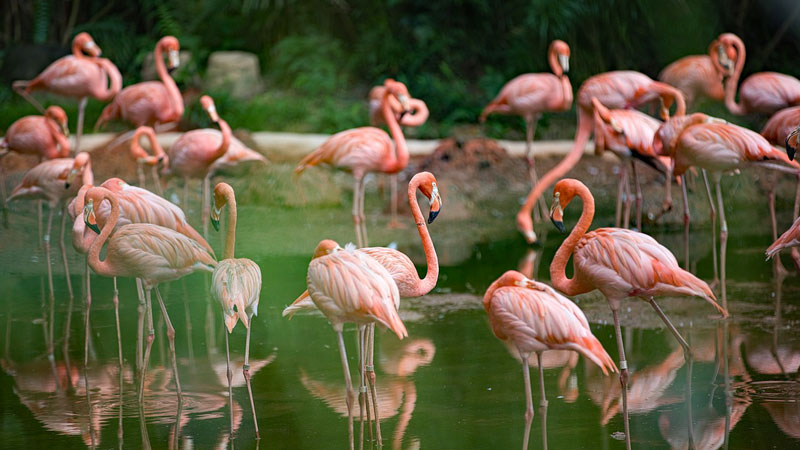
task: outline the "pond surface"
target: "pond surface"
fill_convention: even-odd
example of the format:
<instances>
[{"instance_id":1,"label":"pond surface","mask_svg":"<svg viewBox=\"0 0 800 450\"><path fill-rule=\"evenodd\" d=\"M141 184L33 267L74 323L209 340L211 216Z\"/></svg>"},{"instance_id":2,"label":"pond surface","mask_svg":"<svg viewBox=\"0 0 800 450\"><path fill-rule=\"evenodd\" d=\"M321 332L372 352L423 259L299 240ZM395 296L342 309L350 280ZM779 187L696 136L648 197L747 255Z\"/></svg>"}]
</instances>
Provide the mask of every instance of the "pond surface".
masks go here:
<instances>
[{"instance_id":1,"label":"pond surface","mask_svg":"<svg viewBox=\"0 0 800 450\"><path fill-rule=\"evenodd\" d=\"M319 313L283 319L280 311L305 289L305 271L315 244L326 236L345 243L354 238L347 207L282 209L244 204L240 206L237 256L253 258L265 276L258 315L253 322L250 357L253 389L262 441L256 441L242 369L246 331L239 325L230 337L233 371L233 440L230 434L224 339L219 308L208 296L210 277L197 274L161 287L176 333L177 354L184 401L178 405L163 322L156 306L156 332L143 407L138 404L134 366L138 300L133 280L120 279L119 289L124 365L119 369L111 280L93 275L89 365L84 373L83 262L67 242L75 299L70 303L57 245L50 252L54 270L54 317L50 317L44 252L37 244L34 206L20 203L9 214L10 228L0 230L0 363L0 448L257 448L347 448L347 425L342 372L333 330ZM634 448L687 448L689 405L697 448L795 448L800 446L800 387L796 380L800 364L799 285L793 274L779 283L762 254L770 240L766 217L756 226L737 226L731 218L731 238L728 248L728 295L732 318L724 323L716 319L712 308L700 299L663 299L660 304L695 350L690 383L681 349L646 303L629 299L623 308L623 334L632 371L630 386L631 431ZM448 220L446 207L431 229L442 263L439 285L428 297L402 301L401 309L410 337L401 341L385 331L376 332L376 366L385 449L452 449L519 448L523 439L525 402L520 363L491 332L480 301L487 286L504 271L532 264L538 280L549 280L547 267L563 237L551 231L542 246L530 251L512 225L511 214L489 214L483 219ZM618 377L604 376L596 367L569 353L545 353L545 383L548 399L546 433L549 449L624 449ZM576 298L592 324L593 331L616 362L617 358L609 308L599 294ZM386 217L370 216L370 243L381 246L394 241L418 263L425 263L414 229L385 230ZM694 227L691 237L693 264L700 277L711 278L710 229ZM682 259L682 232L646 229ZM535 410L530 448L542 448L541 413ZM355 333L350 327L345 335L352 369L356 364ZM49 359L45 335L52 324L54 343L53 360ZM221 236L213 231L210 241L221 255ZM533 366L534 402L538 406L537 369ZM567 211L567 222L574 223L579 212L576 206ZM196 219L196 207L187 214Z\"/></svg>"}]
</instances>

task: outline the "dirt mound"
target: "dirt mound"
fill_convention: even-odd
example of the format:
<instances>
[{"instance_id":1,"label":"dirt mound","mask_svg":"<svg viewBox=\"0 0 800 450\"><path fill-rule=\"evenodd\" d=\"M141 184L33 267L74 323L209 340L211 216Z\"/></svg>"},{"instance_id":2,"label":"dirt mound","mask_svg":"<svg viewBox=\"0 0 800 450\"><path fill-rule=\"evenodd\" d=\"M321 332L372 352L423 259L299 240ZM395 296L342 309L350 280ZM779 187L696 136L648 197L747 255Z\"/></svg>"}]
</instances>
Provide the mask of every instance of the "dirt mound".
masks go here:
<instances>
[{"instance_id":1,"label":"dirt mound","mask_svg":"<svg viewBox=\"0 0 800 450\"><path fill-rule=\"evenodd\" d=\"M439 145L432 154L427 157L421 162L420 167L426 170L435 170L445 168L467 168L486 169L508 159L508 154L505 149L492 139L480 138L475 138L464 141L454 138L448 138L441 141Z\"/></svg>"}]
</instances>

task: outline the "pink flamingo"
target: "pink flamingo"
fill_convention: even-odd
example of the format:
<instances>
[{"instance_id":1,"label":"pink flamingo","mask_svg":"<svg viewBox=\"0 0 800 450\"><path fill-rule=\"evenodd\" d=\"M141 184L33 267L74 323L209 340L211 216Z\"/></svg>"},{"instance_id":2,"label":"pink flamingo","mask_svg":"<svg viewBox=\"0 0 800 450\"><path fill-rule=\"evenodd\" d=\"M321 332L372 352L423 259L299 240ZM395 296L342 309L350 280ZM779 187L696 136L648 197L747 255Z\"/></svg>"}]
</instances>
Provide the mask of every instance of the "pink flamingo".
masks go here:
<instances>
[{"instance_id":1,"label":"pink flamingo","mask_svg":"<svg viewBox=\"0 0 800 450\"><path fill-rule=\"evenodd\" d=\"M17 81L13 83L13 89L31 103L44 115L45 109L31 96L32 92L42 90L62 96L79 98L79 112L76 133L76 150L80 150L80 139L82 135L85 109L89 97L105 102L110 100L119 92L122 85L122 77L116 66L109 60L105 58L100 58L101 50L88 33L82 32L74 37L72 45L72 54L61 58L49 65L42 73L32 80L26 81ZM84 55L85 51L89 56Z\"/></svg>"},{"instance_id":2,"label":"pink flamingo","mask_svg":"<svg viewBox=\"0 0 800 450\"><path fill-rule=\"evenodd\" d=\"M323 240L318 245L308 269L307 282L309 295L315 304L328 319L337 334L339 350L344 373L347 396L349 448L353 450L353 423L352 404L354 395L342 333L344 323L357 323L359 331L359 354L361 358L359 363L361 377L360 392L366 392L364 366L365 368L366 325L377 322L393 331L401 339L409 335L397 312L396 306L399 302L399 291L388 271L374 259L360 252L356 252L351 244L344 250L331 240ZM363 396L359 395L359 399L363 418Z\"/></svg>"},{"instance_id":3,"label":"pink flamingo","mask_svg":"<svg viewBox=\"0 0 800 450\"><path fill-rule=\"evenodd\" d=\"M26 154L34 154L39 156L41 162L46 159L65 158L69 157L70 147L68 139L67 115L60 106L49 106L43 116L25 116L12 123L0 143L0 158L11 152ZM2 206L5 207L6 192L4 174L0 166L0 194L3 202Z\"/></svg>"},{"instance_id":4,"label":"pink flamingo","mask_svg":"<svg viewBox=\"0 0 800 450\"><path fill-rule=\"evenodd\" d=\"M95 130L99 129L102 125L111 120L120 119L131 123L137 127L144 125L155 127L158 125L176 122L182 117L184 110L183 100L180 91L169 73L180 64L179 54L180 44L174 36L165 36L159 40L154 49L154 56L156 68L160 81L150 81L138 83L122 89L110 104L105 107L95 125ZM168 66L165 66L163 56L166 51L168 55Z\"/></svg>"},{"instance_id":5,"label":"pink flamingo","mask_svg":"<svg viewBox=\"0 0 800 450\"><path fill-rule=\"evenodd\" d=\"M158 164L163 163L165 167L169 165L169 160L162 147L158 142L155 131L151 127L145 126L141 126L136 129L133 136L130 147L132 155L137 163L137 171L140 187L145 188L145 175L142 166L147 165L152 168L152 174L155 191L158 195L163 197L163 193L158 173ZM153 152L151 156L142 147L139 139L143 136L147 137Z\"/></svg>"},{"instance_id":6,"label":"pink flamingo","mask_svg":"<svg viewBox=\"0 0 800 450\"><path fill-rule=\"evenodd\" d=\"M564 232L563 211L576 195L582 200L583 210L578 223L557 251L550 268L551 279L555 288L570 296L598 290L607 298L613 315L620 362L624 420L627 448L630 448L630 435L628 423L627 386L628 373L618 313L622 300L628 297L646 298L682 346L687 363L691 364L691 350L689 346L655 301L654 297L664 295L698 296L706 300L727 318L727 310L717 304L713 293L707 284L679 266L671 252L649 236L638 232L616 228L601 228L588 233L594 214L594 199L588 188L576 179L565 179L556 183L550 215L555 227ZM571 255L573 258L574 278L567 278L565 270ZM691 419L691 402L688 398L689 414Z\"/></svg>"},{"instance_id":7,"label":"pink flamingo","mask_svg":"<svg viewBox=\"0 0 800 450\"><path fill-rule=\"evenodd\" d=\"M392 103L392 110L401 112L395 115L401 127L418 127L423 125L427 120L429 116L429 111L424 101L420 99L412 98L408 98L409 111L403 111L402 107L394 97L390 96L387 100ZM381 107L386 89L383 85L373 86L369 93L369 104L370 122L372 126L378 127L387 123L383 118L383 112ZM390 174L391 196L391 219L388 225L389 228L398 228L402 227L397 218L398 203L397 202L397 174Z\"/></svg>"},{"instance_id":8,"label":"pink flamingo","mask_svg":"<svg viewBox=\"0 0 800 450\"><path fill-rule=\"evenodd\" d=\"M671 160L667 157L656 155L653 146L653 138L662 122L636 110L615 109L611 111L599 102L598 98L593 98L596 154L602 154L606 148L613 152L622 162L620 169L621 175L618 190L615 223L616 227L628 228L631 202L631 196L626 165L630 164L636 191L636 228L641 231L642 223L642 207L643 197L634 159L639 160L666 176L670 176L671 168ZM625 191L625 211L622 215L622 207L623 187Z\"/></svg>"},{"instance_id":9,"label":"pink flamingo","mask_svg":"<svg viewBox=\"0 0 800 450\"><path fill-rule=\"evenodd\" d=\"M725 91L723 85L723 78L729 74L727 69L719 63L719 51L727 51L728 58L735 58L735 53L729 48L721 47L719 37L710 44L707 55L694 55L686 56L675 61L664 68L658 77L659 80L675 87L681 91L688 107L691 107L698 98L704 97L719 101L724 101Z\"/></svg>"},{"instance_id":10,"label":"pink flamingo","mask_svg":"<svg viewBox=\"0 0 800 450\"><path fill-rule=\"evenodd\" d=\"M526 155L531 181L534 186L538 180L535 168L533 142L538 121L543 112L561 112L570 109L573 99L572 88L568 77L569 67L570 48L564 41L555 40L549 45L548 56L548 62L553 73L530 73L517 76L504 85L499 94L482 111L479 120L484 123L488 115L494 113L520 115L526 122ZM546 215L547 207L542 199L539 203L542 216Z\"/></svg>"},{"instance_id":11,"label":"pink flamingo","mask_svg":"<svg viewBox=\"0 0 800 450\"><path fill-rule=\"evenodd\" d=\"M400 251L385 247L368 247L355 250L373 258L387 270L397 286L401 298L420 297L430 292L437 283L439 271L438 258L423 215L416 197L417 189L430 201L430 209L427 222L432 223L441 211L442 201L435 177L430 172L420 172L413 177L409 183L408 192L409 205L419 233L426 259L427 268L425 277L420 279L415 266L409 257ZM377 408L377 402L374 371L371 367L374 355L374 325L368 327L367 344L367 367L366 372L373 403L373 407ZM282 315L291 317L297 312L317 308L306 291L284 310ZM378 443L382 440L379 424L377 430Z\"/></svg>"},{"instance_id":12,"label":"pink flamingo","mask_svg":"<svg viewBox=\"0 0 800 450\"><path fill-rule=\"evenodd\" d=\"M356 237L359 247L367 246L367 241L363 202L364 202L363 179L367 172L397 173L407 166L409 156L405 138L398 122L397 115L409 110L409 94L405 84L387 78L385 82L386 90L384 94L383 115L395 144L386 132L374 127L364 127L347 130L335 134L301 161L294 172L298 176L309 167L324 164L352 172L354 179L354 190L352 214L356 229ZM394 97L401 106L402 111L394 111L390 97Z\"/></svg>"},{"instance_id":13,"label":"pink flamingo","mask_svg":"<svg viewBox=\"0 0 800 450\"><path fill-rule=\"evenodd\" d=\"M542 353L549 350L572 350L579 353L600 367L605 375L609 372L617 372L617 367L602 345L592 333L585 315L576 305L547 285L527 278L520 272L509 270L491 284L487 290L483 299L483 306L489 316L489 320L495 336L502 341L512 342L517 348L521 357L525 384L526 404L526 428L523 445L523 449L527 449L530 429L534 412L532 398L528 361L532 353L536 353L539 371L540 391L540 407L546 411L547 403L545 392ZM546 435L545 412L542 412L543 428L543 435Z\"/></svg>"},{"instance_id":14,"label":"pink flamingo","mask_svg":"<svg viewBox=\"0 0 800 450\"><path fill-rule=\"evenodd\" d=\"M230 146L232 133L228 123L218 116L212 97L205 95L199 100L212 121L216 123L220 130L208 129L202 129L192 130L181 135L173 144L168 152L169 160L169 165L164 167L163 173L169 176L174 175L181 175L184 180L183 208L188 208L188 184L189 178L202 178L202 196L203 200L202 220L204 235L207 235L208 218L210 205L210 167L218 159L224 155Z\"/></svg>"},{"instance_id":15,"label":"pink flamingo","mask_svg":"<svg viewBox=\"0 0 800 450\"><path fill-rule=\"evenodd\" d=\"M158 284L174 280L198 271L212 272L217 263L212 254L198 242L168 228L152 224L131 224L120 227L112 234L120 217L120 205L118 195L107 189L100 187L89 189L85 196L84 218L87 226L100 234L91 244L88 255L90 267L100 275L110 277L126 276L142 279L147 301L146 310L149 331L143 361L140 380L139 401L143 400L144 382L154 335L152 319L151 290L155 289L159 304L166 323L172 361L172 368L175 378L178 397L181 398L181 387L178 373L174 342L175 332L158 289ZM105 225L99 229L94 205L100 205L105 199L111 203L111 212ZM99 255L102 247L108 241L105 260L101 261Z\"/></svg>"},{"instance_id":16,"label":"pink flamingo","mask_svg":"<svg viewBox=\"0 0 800 450\"><path fill-rule=\"evenodd\" d=\"M732 114L739 115L754 113L771 114L781 109L800 104L800 80L791 76L774 72L761 72L750 75L739 87L738 82L745 63L745 45L739 37L731 33L725 33L719 36L720 45L718 55L720 65L729 71L729 76L725 83L725 105ZM737 86L739 93L739 102L735 101ZM730 53L736 56L733 58L729 57Z\"/></svg>"},{"instance_id":17,"label":"pink flamingo","mask_svg":"<svg viewBox=\"0 0 800 450\"><path fill-rule=\"evenodd\" d=\"M786 231L768 247L765 253L768 260L776 255L780 250L791 247L797 247L800 243L800 218L797 218L789 229Z\"/></svg>"},{"instance_id":18,"label":"pink flamingo","mask_svg":"<svg viewBox=\"0 0 800 450\"><path fill-rule=\"evenodd\" d=\"M597 98L600 103L611 109L627 109L645 104L661 98L661 117L666 120L669 116L669 109L672 104L676 104L676 116L685 115L685 104L682 94L675 88L664 83L654 81L645 75L635 71L613 71L599 74L591 77L582 84L577 94L578 108L578 126L573 146L568 155L540 179L529 193L524 204L520 209L516 217L516 225L529 244L537 241L531 217L533 207L541 196L550 185L565 175L581 158L593 128L593 113L592 98Z\"/></svg>"},{"instance_id":19,"label":"pink flamingo","mask_svg":"<svg viewBox=\"0 0 800 450\"><path fill-rule=\"evenodd\" d=\"M781 110L772 115L762 129L760 134L772 144L785 147L789 159L793 161L797 147L798 127L800 124L800 106L793 106Z\"/></svg>"},{"instance_id":20,"label":"pink flamingo","mask_svg":"<svg viewBox=\"0 0 800 450\"><path fill-rule=\"evenodd\" d=\"M214 161L209 168L209 177L211 178L221 173L239 170L247 163L260 163L265 165L269 163L266 157L260 153L254 150L249 148L241 141L234 136L231 136L230 145L224 155Z\"/></svg>"},{"instance_id":21,"label":"pink flamingo","mask_svg":"<svg viewBox=\"0 0 800 450\"><path fill-rule=\"evenodd\" d=\"M213 225L218 232L220 214L223 207L228 206L228 222L224 258L213 271L211 292L222 308L226 330L225 334L228 390L231 413L231 430L233 430L233 415L232 374L230 362L228 337L240 318L247 331L243 374L246 381L253 417L256 437L260 438L250 380L249 361L250 334L253 315L257 315L259 299L262 283L261 270L255 262L246 258L235 258L235 232L237 217L236 201L233 188L225 183L218 183L214 190L214 207L210 217Z\"/></svg>"}]
</instances>

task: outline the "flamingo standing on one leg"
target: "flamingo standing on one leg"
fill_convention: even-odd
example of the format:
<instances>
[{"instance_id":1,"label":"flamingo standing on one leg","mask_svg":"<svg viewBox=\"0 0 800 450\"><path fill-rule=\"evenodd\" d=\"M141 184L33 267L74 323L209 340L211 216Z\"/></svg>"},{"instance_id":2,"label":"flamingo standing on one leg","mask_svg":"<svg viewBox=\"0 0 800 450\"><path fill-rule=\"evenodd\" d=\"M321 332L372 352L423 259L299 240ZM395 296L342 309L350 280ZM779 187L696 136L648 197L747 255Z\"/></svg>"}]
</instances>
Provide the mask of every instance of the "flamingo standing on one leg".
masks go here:
<instances>
[{"instance_id":1,"label":"flamingo standing on one leg","mask_svg":"<svg viewBox=\"0 0 800 450\"><path fill-rule=\"evenodd\" d=\"M31 103L41 112L45 112L41 105L31 96L32 92L42 90L62 96L79 98L79 112L76 131L76 151L80 151L80 139L82 135L85 109L89 97L102 101L109 101L119 92L122 85L122 77L116 66L109 60L105 58L100 58L101 50L87 32L81 32L74 37L72 45L72 54L61 58L49 65L42 73L32 80L28 81L14 81L13 89ZM89 56L84 55L85 51Z\"/></svg>"},{"instance_id":2,"label":"flamingo standing on one leg","mask_svg":"<svg viewBox=\"0 0 800 450\"><path fill-rule=\"evenodd\" d=\"M430 292L437 283L439 271L438 258L423 215L416 197L417 189L431 202L427 222L432 223L441 211L442 201L435 177L430 172L419 172L409 181L408 194L409 206L420 236L426 259L427 269L425 277L420 279L415 266L409 257L400 251L385 247L369 247L357 249L356 251L370 256L388 270L393 280L397 285L401 298L410 298L423 296ZM367 339L367 364L366 373L374 408L378 407L377 402L374 371L372 367L374 343L374 326L370 324ZM306 291L284 310L282 315L291 317L297 312L316 308ZM382 440L379 422L377 422L377 437L379 444ZM375 417L379 417L376 408Z\"/></svg>"},{"instance_id":3,"label":"flamingo standing on one leg","mask_svg":"<svg viewBox=\"0 0 800 450\"><path fill-rule=\"evenodd\" d=\"M581 354L601 368L604 374L617 371L617 367L602 345L592 333L585 315L575 304L545 284L528 279L522 274L516 271L510 270L493 282L487 290L483 299L484 308L488 314L492 329L496 337L505 342L510 342L517 347L522 362L526 399L526 429L523 442L523 450L528 449L528 439L534 411L533 407L528 360L532 353L536 353L539 371L540 391L540 402L542 421L542 434L546 437L546 427L545 416L548 402L545 395L542 353L549 350L572 350Z\"/></svg>"},{"instance_id":4,"label":"flamingo standing on one leg","mask_svg":"<svg viewBox=\"0 0 800 450\"><path fill-rule=\"evenodd\" d=\"M130 147L132 155L135 159L137 164L137 172L139 180L139 184L141 188L146 188L145 183L145 176L143 166L147 165L151 167L155 191L158 195L163 197L163 192L158 173L158 164L162 162L166 168L169 164L169 160L163 149L159 143L153 128L146 126L141 126L136 129L133 136ZM148 154L142 147L139 140L143 136L147 137L152 149L153 155Z\"/></svg>"},{"instance_id":5,"label":"flamingo standing on one leg","mask_svg":"<svg viewBox=\"0 0 800 450\"><path fill-rule=\"evenodd\" d=\"M402 170L407 166L409 155L405 139L396 116L409 110L409 94L405 84L387 78L385 82L386 89L382 106L384 119L388 126L395 145L386 132L374 127L364 127L347 130L335 134L302 160L294 171L297 176L309 167L324 164L352 172L354 178L353 217L356 227L356 237L359 248L367 245L366 229L363 204L364 200L363 183L364 176L369 172L379 172L393 174ZM403 111L394 111L392 97L397 100Z\"/></svg>"},{"instance_id":6,"label":"flamingo standing on one leg","mask_svg":"<svg viewBox=\"0 0 800 450\"><path fill-rule=\"evenodd\" d=\"M743 41L737 36L731 33L725 33L719 36L720 45L718 53L718 61L721 66L728 70L729 76L725 83L725 105L732 114L741 115L754 113L771 114L781 109L800 104L800 79L784 74L775 72L761 72L750 75L739 87L738 82L745 63L745 47ZM739 103L735 100L738 87Z\"/></svg>"},{"instance_id":7,"label":"flamingo standing on one leg","mask_svg":"<svg viewBox=\"0 0 800 450\"><path fill-rule=\"evenodd\" d=\"M119 119L129 122L137 127L144 125L155 127L158 125L176 122L181 119L184 111L184 104L180 91L169 73L180 65L179 52L180 46L177 39L172 36L165 36L159 40L154 49L154 56L156 68L160 81L150 81L138 83L122 89L110 104L105 107L95 125L95 131L110 120ZM168 58L168 66L165 66L163 56L166 51Z\"/></svg>"},{"instance_id":8,"label":"flamingo standing on one leg","mask_svg":"<svg viewBox=\"0 0 800 450\"><path fill-rule=\"evenodd\" d=\"M69 158L70 146L68 139L67 115L60 106L49 106L43 116L25 116L13 122L0 142L0 158L11 152L26 154L34 154L39 156L41 162L46 159ZM6 196L4 172L0 166L0 196L2 196L2 207L5 207Z\"/></svg>"},{"instance_id":9,"label":"flamingo standing on one leg","mask_svg":"<svg viewBox=\"0 0 800 450\"><path fill-rule=\"evenodd\" d=\"M209 168L215 161L224 155L230 146L232 134L228 123L219 117L212 98L205 94L199 100L213 122L217 124L220 130L208 129L202 129L192 130L181 135L173 144L168 152L169 160L169 165L164 167L163 173L167 175L179 175L183 177L184 183L184 190L183 207L188 209L188 184L189 178L202 178L202 214L203 234L207 235L208 220L210 204L210 178L212 173Z\"/></svg>"},{"instance_id":10,"label":"flamingo standing on one leg","mask_svg":"<svg viewBox=\"0 0 800 450\"><path fill-rule=\"evenodd\" d=\"M402 105L396 104L397 100L393 97L389 97L388 101L395 103L393 109L401 112L395 115L401 127L418 127L423 125L427 120L429 116L429 111L424 101L420 99L413 98L409 98L408 103L409 107L409 111L402 111ZM377 127L386 124L383 118L383 112L381 107L386 89L383 85L373 86L369 93L369 107L370 121L371 125ZM400 228L401 226L397 219L398 202L397 199L397 173L389 175L391 187L391 219L388 225L389 228Z\"/></svg>"},{"instance_id":11,"label":"flamingo standing on one leg","mask_svg":"<svg viewBox=\"0 0 800 450\"><path fill-rule=\"evenodd\" d=\"M374 259L360 252L356 252L352 246L342 250L335 241L323 240L318 245L308 269L307 282L309 295L315 304L329 320L338 336L338 344L343 367L347 394L349 441L350 450L354 449L352 412L353 390L342 333L344 323L353 322L357 324L359 329L359 346L361 382L361 390L365 389L364 373L366 325L376 322L390 329L401 339L409 335L397 312L396 306L399 301L398 289L389 272Z\"/></svg>"},{"instance_id":12,"label":"flamingo standing on one leg","mask_svg":"<svg viewBox=\"0 0 800 450\"><path fill-rule=\"evenodd\" d=\"M573 97L572 88L568 77L569 67L570 48L564 41L555 40L549 45L548 56L548 62L553 73L531 73L519 75L504 85L497 97L486 106L481 113L479 120L484 123L488 115L492 113L520 115L526 122L526 154L531 182L534 186L538 180L535 168L533 142L538 121L543 112L562 112L571 108ZM546 215L547 208L545 202L539 201L542 217Z\"/></svg>"},{"instance_id":13,"label":"flamingo standing on one leg","mask_svg":"<svg viewBox=\"0 0 800 450\"><path fill-rule=\"evenodd\" d=\"M683 57L666 66L659 75L657 79L679 89L683 94L687 107L690 108L698 98L704 97L723 102L725 95L723 84L724 76L729 75L728 70L719 63L720 39L718 38L710 44L707 55L692 55ZM728 56L733 59L736 55L732 52Z\"/></svg>"},{"instance_id":14,"label":"flamingo standing on one leg","mask_svg":"<svg viewBox=\"0 0 800 450\"><path fill-rule=\"evenodd\" d=\"M706 300L726 317L728 311L716 303L714 295L707 284L679 266L671 252L649 236L638 232L616 228L600 228L588 233L594 214L594 199L588 188L576 179L565 179L558 182L554 188L554 197L550 215L553 222L561 231L565 231L563 223L563 211L576 195L583 201L583 211L576 226L559 248L550 267L550 274L554 287L568 295L576 295L597 289L607 298L612 312L619 351L626 444L630 450L630 435L629 431L626 388L628 373L618 313L622 300L628 297L646 298L682 346L687 363L692 364L691 349L654 300L654 296L667 295L697 296ZM573 259L574 278L567 278L565 270L571 255ZM687 392L687 403L691 422L690 388Z\"/></svg>"},{"instance_id":15,"label":"flamingo standing on one leg","mask_svg":"<svg viewBox=\"0 0 800 450\"><path fill-rule=\"evenodd\" d=\"M537 241L531 218L532 208L548 187L567 173L581 158L593 128L593 113L592 98L597 98L600 103L611 109L623 109L635 107L661 99L661 116L665 121L669 116L669 109L672 104L676 104L676 116L683 116L685 112L685 105L682 94L675 88L664 83L654 81L645 75L635 71L613 71L592 76L582 84L577 94L578 108L578 126L572 149L566 157L542 177L529 193L524 204L517 213L516 220L517 227L529 244Z\"/></svg>"},{"instance_id":16,"label":"flamingo standing on one leg","mask_svg":"<svg viewBox=\"0 0 800 450\"><path fill-rule=\"evenodd\" d=\"M99 234L90 247L88 255L91 268L100 275L111 277L127 276L141 279L144 286L147 303L146 308L149 330L140 377L139 402L143 399L144 383L150 352L154 338L152 319L151 290L155 289L161 310L166 322L172 362L178 397L181 398L181 387L178 373L174 342L175 331L172 325L157 285L163 282L172 281L197 271L212 272L217 263L211 253L199 243L171 229L151 224L129 224L118 229L111 235L120 217L120 204L117 194L100 186L89 190L85 197L84 218L87 226ZM101 230L98 226L95 205L101 205L103 200L108 200L112 206L108 220ZM99 255L102 247L108 241L105 260L101 261Z\"/></svg>"},{"instance_id":17,"label":"flamingo standing on one leg","mask_svg":"<svg viewBox=\"0 0 800 450\"><path fill-rule=\"evenodd\" d=\"M261 270L255 262L246 258L234 258L237 214L235 195L232 187L225 183L218 183L214 190L214 207L211 214L211 220L215 229L219 231L219 216L223 207L228 205L228 219L224 258L213 271L211 293L222 307L225 325L228 390L231 413L231 434L233 430L233 415L232 374L230 363L228 337L240 318L247 331L243 372L247 386L253 417L256 437L260 438L250 379L249 358L250 334L253 315L257 315L260 292L262 284Z\"/></svg>"}]
</instances>

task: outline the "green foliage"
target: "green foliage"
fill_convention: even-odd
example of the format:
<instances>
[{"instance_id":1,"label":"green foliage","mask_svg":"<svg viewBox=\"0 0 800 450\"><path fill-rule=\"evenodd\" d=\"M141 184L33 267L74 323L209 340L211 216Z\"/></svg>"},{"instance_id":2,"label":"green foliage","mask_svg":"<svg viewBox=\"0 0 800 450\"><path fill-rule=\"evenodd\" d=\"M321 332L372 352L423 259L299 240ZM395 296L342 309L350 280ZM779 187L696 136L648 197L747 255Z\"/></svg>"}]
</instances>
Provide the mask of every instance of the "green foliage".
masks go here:
<instances>
[{"instance_id":1,"label":"green foliage","mask_svg":"<svg viewBox=\"0 0 800 450\"><path fill-rule=\"evenodd\" d=\"M269 72L279 85L290 88L313 95L331 95L344 88L347 81L347 70L345 54L340 43L320 35L288 36L276 44L272 51L271 66Z\"/></svg>"}]
</instances>

